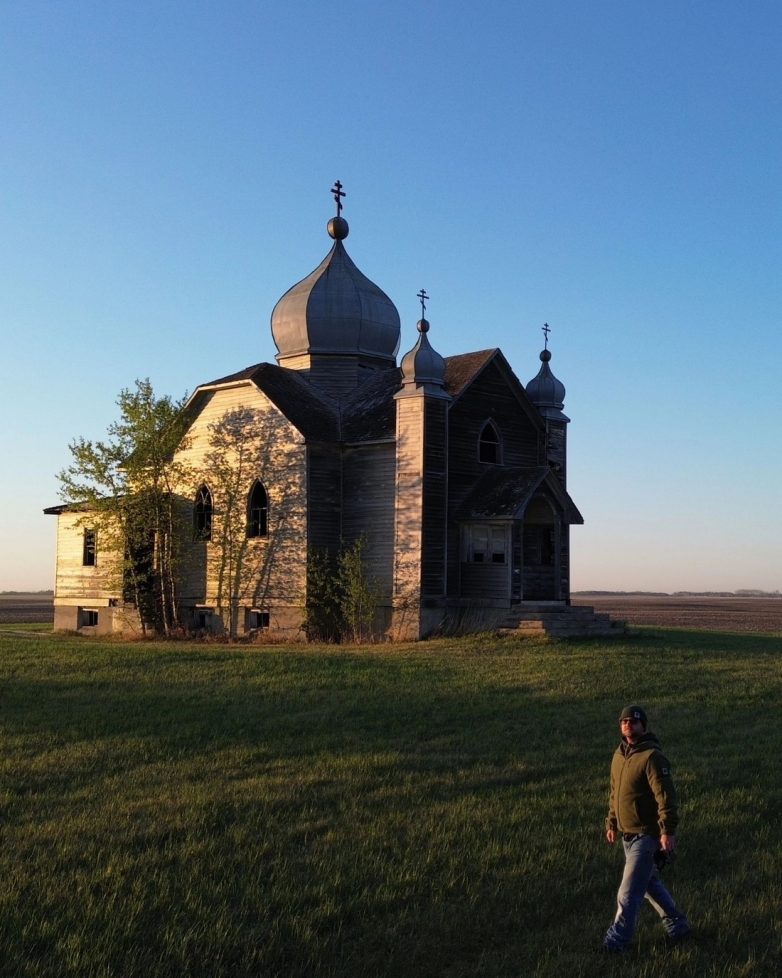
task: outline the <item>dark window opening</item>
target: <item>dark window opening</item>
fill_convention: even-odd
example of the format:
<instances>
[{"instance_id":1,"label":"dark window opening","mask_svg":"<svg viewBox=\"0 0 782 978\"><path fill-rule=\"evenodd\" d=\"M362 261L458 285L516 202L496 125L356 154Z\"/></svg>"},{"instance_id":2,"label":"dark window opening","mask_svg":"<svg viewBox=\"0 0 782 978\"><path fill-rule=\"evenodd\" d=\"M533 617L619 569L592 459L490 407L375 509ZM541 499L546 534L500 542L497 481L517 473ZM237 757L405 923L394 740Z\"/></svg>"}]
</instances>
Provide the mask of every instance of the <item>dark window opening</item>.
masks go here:
<instances>
[{"instance_id":1,"label":"dark window opening","mask_svg":"<svg viewBox=\"0 0 782 978\"><path fill-rule=\"evenodd\" d=\"M212 630L213 618L213 608L202 608L196 607L192 609L192 622L193 628L197 630L210 632Z\"/></svg>"},{"instance_id":2,"label":"dark window opening","mask_svg":"<svg viewBox=\"0 0 782 978\"><path fill-rule=\"evenodd\" d=\"M212 530L212 518L213 514L212 497L208 488L205 485L200 487L197 493L194 506L194 539L197 541L207 541L211 540Z\"/></svg>"},{"instance_id":3,"label":"dark window opening","mask_svg":"<svg viewBox=\"0 0 782 978\"><path fill-rule=\"evenodd\" d=\"M92 627L98 625L98 610L86 609L81 608L79 612L79 627Z\"/></svg>"},{"instance_id":4,"label":"dark window opening","mask_svg":"<svg viewBox=\"0 0 782 978\"><path fill-rule=\"evenodd\" d=\"M501 449L499 433L492 422L487 422L482 429L479 439L479 461L491 464L500 464L501 460Z\"/></svg>"},{"instance_id":5,"label":"dark window opening","mask_svg":"<svg viewBox=\"0 0 782 978\"><path fill-rule=\"evenodd\" d=\"M246 619L246 630L268 629L270 625L270 615L268 611L261 611L257 609L248 609Z\"/></svg>"},{"instance_id":6,"label":"dark window opening","mask_svg":"<svg viewBox=\"0 0 782 978\"><path fill-rule=\"evenodd\" d=\"M252 487L248 497L247 516L247 538L265 537L268 533L268 496L262 483L256 480Z\"/></svg>"},{"instance_id":7,"label":"dark window opening","mask_svg":"<svg viewBox=\"0 0 782 978\"><path fill-rule=\"evenodd\" d=\"M96 566L96 531L93 529L85 529L83 537L83 566Z\"/></svg>"}]
</instances>

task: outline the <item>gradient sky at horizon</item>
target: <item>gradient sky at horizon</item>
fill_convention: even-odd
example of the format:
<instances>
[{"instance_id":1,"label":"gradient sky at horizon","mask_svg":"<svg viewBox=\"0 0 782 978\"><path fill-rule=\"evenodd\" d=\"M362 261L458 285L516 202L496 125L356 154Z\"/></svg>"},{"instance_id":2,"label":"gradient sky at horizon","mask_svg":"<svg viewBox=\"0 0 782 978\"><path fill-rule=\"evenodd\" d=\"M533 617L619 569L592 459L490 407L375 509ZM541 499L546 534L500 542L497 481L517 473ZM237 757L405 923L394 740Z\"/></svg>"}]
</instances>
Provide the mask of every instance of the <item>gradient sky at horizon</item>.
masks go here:
<instances>
[{"instance_id":1,"label":"gradient sky at horizon","mask_svg":"<svg viewBox=\"0 0 782 978\"><path fill-rule=\"evenodd\" d=\"M350 257L395 301L403 323L401 355L415 343L419 288L428 290L431 344L445 356L499 345L523 383L538 371L544 320L551 324L552 369L567 387L570 491L586 520L572 531L573 589L782 589L780 329L782 6L768 0L742 5L722 0L484 2L480 7L437 0L360 2L147 2L25 0L0 4L0 328L2 332L0 458L0 590L53 586L55 521L41 510L59 502L56 472L69 462L68 441L77 436L100 438L116 415L116 396L138 377L150 377L157 391L178 397L201 383L275 357L268 319L279 296L316 266L331 246L324 227L335 206L328 192L337 177L345 185Z\"/></svg>"}]
</instances>

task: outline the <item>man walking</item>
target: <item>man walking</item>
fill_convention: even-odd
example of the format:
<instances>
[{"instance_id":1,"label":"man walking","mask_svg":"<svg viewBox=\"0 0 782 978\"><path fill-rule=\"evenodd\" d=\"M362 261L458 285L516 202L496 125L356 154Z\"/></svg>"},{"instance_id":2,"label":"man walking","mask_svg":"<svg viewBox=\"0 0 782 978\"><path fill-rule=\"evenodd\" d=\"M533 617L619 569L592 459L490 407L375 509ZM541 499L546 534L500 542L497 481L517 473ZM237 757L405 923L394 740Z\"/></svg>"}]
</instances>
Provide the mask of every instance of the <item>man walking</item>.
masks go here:
<instances>
[{"instance_id":1,"label":"man walking","mask_svg":"<svg viewBox=\"0 0 782 978\"><path fill-rule=\"evenodd\" d=\"M625 707L620 716L621 741L612 759L608 816L606 820L606 840L612 845L621 833L625 856L625 867L617 898L617 913L603 940L603 951L624 952L630 944L642 904L645 898L661 917L669 942L679 942L692 933L687 918L677 907L671 895L660 880L657 872L656 859L669 858L676 848L677 800L669 763L661 751L658 739L647 727L647 715L639 705Z\"/></svg>"}]
</instances>

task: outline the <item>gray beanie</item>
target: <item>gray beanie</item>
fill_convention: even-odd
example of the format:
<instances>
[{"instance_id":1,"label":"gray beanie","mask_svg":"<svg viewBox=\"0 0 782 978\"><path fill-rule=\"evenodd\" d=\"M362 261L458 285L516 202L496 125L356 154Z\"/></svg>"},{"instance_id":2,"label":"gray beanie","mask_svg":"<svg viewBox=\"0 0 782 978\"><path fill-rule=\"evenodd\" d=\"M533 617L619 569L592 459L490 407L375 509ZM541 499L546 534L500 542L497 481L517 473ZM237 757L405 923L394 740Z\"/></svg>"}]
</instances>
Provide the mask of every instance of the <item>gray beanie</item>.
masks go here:
<instances>
[{"instance_id":1,"label":"gray beanie","mask_svg":"<svg viewBox=\"0 0 782 978\"><path fill-rule=\"evenodd\" d=\"M631 705L624 708L620 714L619 720L626 718L632 718L640 721L645 729L647 728L647 715L643 708L637 705Z\"/></svg>"}]
</instances>

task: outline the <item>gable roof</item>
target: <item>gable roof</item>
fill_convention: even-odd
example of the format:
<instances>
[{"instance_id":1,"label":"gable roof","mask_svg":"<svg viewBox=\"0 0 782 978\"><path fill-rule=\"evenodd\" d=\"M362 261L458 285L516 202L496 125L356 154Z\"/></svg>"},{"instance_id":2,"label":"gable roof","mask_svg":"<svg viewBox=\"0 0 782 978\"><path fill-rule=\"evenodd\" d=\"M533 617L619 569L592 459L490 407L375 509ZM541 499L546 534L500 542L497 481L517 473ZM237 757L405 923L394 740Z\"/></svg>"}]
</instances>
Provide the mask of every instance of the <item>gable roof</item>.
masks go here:
<instances>
[{"instance_id":1,"label":"gable roof","mask_svg":"<svg viewBox=\"0 0 782 978\"><path fill-rule=\"evenodd\" d=\"M339 441L339 411L337 402L329 395L315 387L299 372L265 362L250 366L240 371L201 385L196 389L185 408L196 413L205 394L218 389L243 384L252 384L268 396L285 417L310 441Z\"/></svg>"},{"instance_id":2,"label":"gable roof","mask_svg":"<svg viewBox=\"0 0 782 978\"><path fill-rule=\"evenodd\" d=\"M500 352L498 347L486 350L451 356L445 358L445 385L447 392L456 400L482 371L489 362Z\"/></svg>"},{"instance_id":3,"label":"gable roof","mask_svg":"<svg viewBox=\"0 0 782 978\"><path fill-rule=\"evenodd\" d=\"M189 400L187 409L196 412L205 393L221 388L245 383L253 384L264 393L307 440L357 443L394 438L396 417L394 396L401 386L401 370L397 367L374 371L357 388L338 400L312 384L299 371L264 362L200 385ZM444 388L456 402L491 364L495 364L506 379L526 413L539 425L543 425L542 418L526 396L525 390L498 347L445 358Z\"/></svg>"},{"instance_id":4,"label":"gable roof","mask_svg":"<svg viewBox=\"0 0 782 978\"><path fill-rule=\"evenodd\" d=\"M543 487L547 489L561 508L569 524L583 524L583 518L572 500L550 468L546 466L524 467L498 467L484 473L459 506L456 515L457 520L470 520L518 516L522 514L537 491Z\"/></svg>"}]
</instances>

